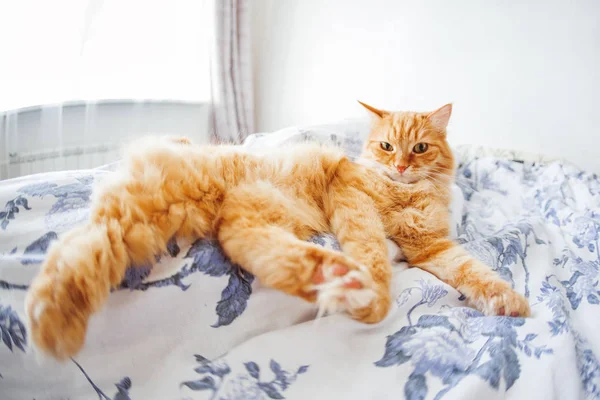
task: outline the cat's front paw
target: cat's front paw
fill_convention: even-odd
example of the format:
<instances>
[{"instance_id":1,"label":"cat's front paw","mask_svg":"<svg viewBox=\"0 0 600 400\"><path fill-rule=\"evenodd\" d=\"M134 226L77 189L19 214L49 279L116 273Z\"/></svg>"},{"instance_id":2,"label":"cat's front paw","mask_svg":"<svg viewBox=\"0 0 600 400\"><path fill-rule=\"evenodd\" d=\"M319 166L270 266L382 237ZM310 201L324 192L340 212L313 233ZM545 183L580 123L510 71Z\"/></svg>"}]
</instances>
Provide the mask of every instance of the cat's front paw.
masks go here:
<instances>
[{"instance_id":1,"label":"cat's front paw","mask_svg":"<svg viewBox=\"0 0 600 400\"><path fill-rule=\"evenodd\" d=\"M526 298L517 292L505 281L495 281L487 283L485 288L478 288L473 295L467 297L468 303L482 312L487 315L492 316L530 317L531 313L530 307Z\"/></svg>"}]
</instances>

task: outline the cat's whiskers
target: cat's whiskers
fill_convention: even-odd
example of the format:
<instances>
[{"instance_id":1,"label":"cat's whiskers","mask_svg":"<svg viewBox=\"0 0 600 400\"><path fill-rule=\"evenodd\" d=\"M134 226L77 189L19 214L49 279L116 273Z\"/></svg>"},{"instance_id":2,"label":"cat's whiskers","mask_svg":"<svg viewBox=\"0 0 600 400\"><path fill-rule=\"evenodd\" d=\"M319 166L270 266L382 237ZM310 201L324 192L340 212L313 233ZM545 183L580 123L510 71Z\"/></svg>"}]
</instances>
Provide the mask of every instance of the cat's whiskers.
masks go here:
<instances>
[{"instance_id":1,"label":"cat's whiskers","mask_svg":"<svg viewBox=\"0 0 600 400\"><path fill-rule=\"evenodd\" d=\"M432 186L440 196L444 197L448 195L449 189L449 183L445 182L439 177L434 174L435 173L425 172L423 176L424 179L430 181L432 184Z\"/></svg>"},{"instance_id":2,"label":"cat's whiskers","mask_svg":"<svg viewBox=\"0 0 600 400\"><path fill-rule=\"evenodd\" d=\"M437 186L442 184L439 182L432 176L426 173L425 174L421 176L421 178L431 183L431 186L436 192L439 196L444 197L444 195L440 188Z\"/></svg>"},{"instance_id":3,"label":"cat's whiskers","mask_svg":"<svg viewBox=\"0 0 600 400\"><path fill-rule=\"evenodd\" d=\"M462 190L468 190L478 192L480 191L469 186L457 179L452 176L447 176L447 170L437 167L431 167L430 170L432 172L438 177L442 179L442 182L447 179L447 182L441 183L443 187L449 188L452 183L456 183L458 187Z\"/></svg>"},{"instance_id":4,"label":"cat's whiskers","mask_svg":"<svg viewBox=\"0 0 600 400\"><path fill-rule=\"evenodd\" d=\"M436 166L422 172L426 177L429 177L436 178L436 182L440 184L445 187L449 187L451 179L445 174L443 169L436 168Z\"/></svg>"},{"instance_id":5,"label":"cat's whiskers","mask_svg":"<svg viewBox=\"0 0 600 400\"><path fill-rule=\"evenodd\" d=\"M451 177L448 173L448 170L441 167L434 166L428 167L427 173L428 172L430 171L439 174L440 176L444 176L448 178L448 179L452 179L452 175Z\"/></svg>"},{"instance_id":6,"label":"cat's whiskers","mask_svg":"<svg viewBox=\"0 0 600 400\"><path fill-rule=\"evenodd\" d=\"M449 190L451 185L451 180L447 178L447 176L439 174L433 173L433 172L428 174L429 178L430 178L436 182L439 186L445 190Z\"/></svg>"},{"instance_id":7,"label":"cat's whiskers","mask_svg":"<svg viewBox=\"0 0 600 400\"><path fill-rule=\"evenodd\" d=\"M454 176L450 177L449 177L452 181L454 183L458 185L461 189L479 193L480 192L477 188L470 186L461 180ZM447 170L437 167L433 166L435 167L430 167L430 171L432 171L438 173L443 176L447 174Z\"/></svg>"}]
</instances>

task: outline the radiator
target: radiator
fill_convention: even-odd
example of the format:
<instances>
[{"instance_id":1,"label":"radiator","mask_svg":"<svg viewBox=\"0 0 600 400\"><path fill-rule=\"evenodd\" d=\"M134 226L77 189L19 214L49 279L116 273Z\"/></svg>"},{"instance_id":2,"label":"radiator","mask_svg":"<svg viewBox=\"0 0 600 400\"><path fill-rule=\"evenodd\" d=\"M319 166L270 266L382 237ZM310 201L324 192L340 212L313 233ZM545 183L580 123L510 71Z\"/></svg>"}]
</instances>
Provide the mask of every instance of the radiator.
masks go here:
<instances>
[{"instance_id":1,"label":"radiator","mask_svg":"<svg viewBox=\"0 0 600 400\"><path fill-rule=\"evenodd\" d=\"M8 174L7 178L11 178L38 173L53 171L87 169L93 168L116 161L119 157L120 153L120 143L114 143L112 144L90 145L52 149L44 151L40 151L25 153L9 153L7 166Z\"/></svg>"},{"instance_id":2,"label":"radiator","mask_svg":"<svg viewBox=\"0 0 600 400\"><path fill-rule=\"evenodd\" d=\"M164 101L109 101L101 103L77 103L38 107L0 113L0 180L38 173L53 171L95 168L118 160L122 143L143 135L162 135L169 134L188 137L194 142L199 144L208 142L208 109L205 104Z\"/></svg>"}]
</instances>

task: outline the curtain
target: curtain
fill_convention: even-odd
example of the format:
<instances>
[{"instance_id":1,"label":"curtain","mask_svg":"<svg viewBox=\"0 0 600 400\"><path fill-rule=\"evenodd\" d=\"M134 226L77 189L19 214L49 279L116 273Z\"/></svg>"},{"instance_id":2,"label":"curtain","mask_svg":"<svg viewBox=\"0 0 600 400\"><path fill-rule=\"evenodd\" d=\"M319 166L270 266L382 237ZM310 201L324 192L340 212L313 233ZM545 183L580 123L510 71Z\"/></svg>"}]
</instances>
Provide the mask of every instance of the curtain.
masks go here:
<instances>
[{"instance_id":1,"label":"curtain","mask_svg":"<svg viewBox=\"0 0 600 400\"><path fill-rule=\"evenodd\" d=\"M250 72L243 71L243 61L249 66L249 43L239 40L248 38L248 14L243 4L218 0L0 0L0 47L2 54L0 65L0 179L45 171L96 167L116 160L122 143L140 136L169 134L189 137L194 143L203 144L212 141L211 124L216 127L214 136L224 141L238 141L252 128L251 112L247 102L251 97L248 83L242 91L238 82L246 82ZM213 59L218 68L210 69Z\"/></svg>"},{"instance_id":2,"label":"curtain","mask_svg":"<svg viewBox=\"0 0 600 400\"><path fill-rule=\"evenodd\" d=\"M254 131L253 112L252 70L251 57L250 13L248 0L215 0L215 33L213 46L211 52L211 112L210 117L212 141L216 143L238 143Z\"/></svg>"},{"instance_id":3,"label":"curtain","mask_svg":"<svg viewBox=\"0 0 600 400\"><path fill-rule=\"evenodd\" d=\"M0 64L0 178L43 171L93 167L113 161L122 142L144 135L169 134L189 137L196 143L239 143L253 131L253 100L251 68L250 0L53 0L21 0L8 2L1 7L5 20L0 25L0 46L5 62Z\"/></svg>"}]
</instances>

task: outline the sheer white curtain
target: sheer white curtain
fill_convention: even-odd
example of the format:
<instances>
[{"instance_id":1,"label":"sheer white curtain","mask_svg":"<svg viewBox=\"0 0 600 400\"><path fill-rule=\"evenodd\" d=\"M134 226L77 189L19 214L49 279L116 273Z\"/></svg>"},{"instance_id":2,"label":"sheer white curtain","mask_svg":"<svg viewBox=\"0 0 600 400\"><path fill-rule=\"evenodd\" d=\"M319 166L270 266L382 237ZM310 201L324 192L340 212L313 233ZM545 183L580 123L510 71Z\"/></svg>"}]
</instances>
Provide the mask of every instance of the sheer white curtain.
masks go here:
<instances>
[{"instance_id":1,"label":"sheer white curtain","mask_svg":"<svg viewBox=\"0 0 600 400\"><path fill-rule=\"evenodd\" d=\"M78 100L91 101L111 99L147 99L204 102L210 99L209 46L214 26L212 1L202 0L20 0L16 1L3 1L0 7L0 48L2 52L0 110Z\"/></svg>"},{"instance_id":2,"label":"sheer white curtain","mask_svg":"<svg viewBox=\"0 0 600 400\"><path fill-rule=\"evenodd\" d=\"M246 0L3 0L0 4L0 113L25 107L40 106L44 107L80 102L92 104L109 100L121 100L138 102L169 101L210 105L205 116L214 141L237 142L253 131L249 20Z\"/></svg>"}]
</instances>

